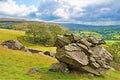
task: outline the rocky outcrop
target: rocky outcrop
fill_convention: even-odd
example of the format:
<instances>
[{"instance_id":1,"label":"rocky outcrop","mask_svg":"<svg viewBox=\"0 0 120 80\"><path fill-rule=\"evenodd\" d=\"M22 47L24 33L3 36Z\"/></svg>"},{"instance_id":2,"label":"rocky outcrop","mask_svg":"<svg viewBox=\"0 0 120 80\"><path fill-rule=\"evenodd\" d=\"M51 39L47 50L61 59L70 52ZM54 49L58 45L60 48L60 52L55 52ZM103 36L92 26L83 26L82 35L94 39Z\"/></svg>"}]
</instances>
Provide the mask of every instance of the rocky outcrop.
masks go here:
<instances>
[{"instance_id":1,"label":"rocky outcrop","mask_svg":"<svg viewBox=\"0 0 120 80\"><path fill-rule=\"evenodd\" d=\"M29 49L19 42L20 41L14 40L6 40L8 41L3 41L5 42L1 43L1 47L2 45L3 47L15 50L18 50L31 53L44 53L42 51L31 49Z\"/></svg>"},{"instance_id":2,"label":"rocky outcrop","mask_svg":"<svg viewBox=\"0 0 120 80\"><path fill-rule=\"evenodd\" d=\"M26 47L22 45L19 41L15 40L6 40L8 41L3 41L5 42L1 43L2 46L7 48L15 50L19 50L27 52L30 52Z\"/></svg>"},{"instance_id":3,"label":"rocky outcrop","mask_svg":"<svg viewBox=\"0 0 120 80\"><path fill-rule=\"evenodd\" d=\"M18 50L30 53L34 53L32 54L36 53L34 54L38 53L36 54L42 54L55 58L55 57L54 53L53 53L49 51L43 52L40 50L30 49L24 46L23 44L16 40L6 40L8 41L4 41L4 42L0 44L0 47L3 47L14 50Z\"/></svg>"},{"instance_id":4,"label":"rocky outcrop","mask_svg":"<svg viewBox=\"0 0 120 80\"><path fill-rule=\"evenodd\" d=\"M57 60L67 65L67 69L72 72L72 71L76 71L85 73L89 73L99 76L106 72L106 71L110 69L110 66L109 65L112 60L112 55L105 49L101 46L99 45L106 43L103 40L95 37L90 36L87 38L83 38L77 35L70 34L66 34L63 36L60 35L56 37L55 45L57 48L57 52L55 56Z\"/></svg>"}]
</instances>

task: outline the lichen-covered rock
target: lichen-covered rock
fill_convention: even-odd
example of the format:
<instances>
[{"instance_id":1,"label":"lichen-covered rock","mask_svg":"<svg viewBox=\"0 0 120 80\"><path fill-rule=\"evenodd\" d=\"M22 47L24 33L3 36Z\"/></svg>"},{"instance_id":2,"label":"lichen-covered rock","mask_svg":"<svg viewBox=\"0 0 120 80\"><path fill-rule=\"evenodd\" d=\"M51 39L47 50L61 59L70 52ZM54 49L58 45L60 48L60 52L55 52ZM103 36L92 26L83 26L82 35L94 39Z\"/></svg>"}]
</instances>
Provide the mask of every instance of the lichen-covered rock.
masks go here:
<instances>
[{"instance_id":1,"label":"lichen-covered rock","mask_svg":"<svg viewBox=\"0 0 120 80\"><path fill-rule=\"evenodd\" d=\"M67 65L67 67L72 73L72 71L76 71L80 72L89 73L99 76L106 72L106 71L110 69L110 66L109 65L112 60L112 55L105 49L101 46L100 45L105 43L102 39L94 37L89 36L88 38L81 38L80 36L72 34L66 34L63 36L60 35L56 37L55 45L57 48L57 52L55 56L58 61L62 62ZM59 67L61 66L60 64Z\"/></svg>"}]
</instances>

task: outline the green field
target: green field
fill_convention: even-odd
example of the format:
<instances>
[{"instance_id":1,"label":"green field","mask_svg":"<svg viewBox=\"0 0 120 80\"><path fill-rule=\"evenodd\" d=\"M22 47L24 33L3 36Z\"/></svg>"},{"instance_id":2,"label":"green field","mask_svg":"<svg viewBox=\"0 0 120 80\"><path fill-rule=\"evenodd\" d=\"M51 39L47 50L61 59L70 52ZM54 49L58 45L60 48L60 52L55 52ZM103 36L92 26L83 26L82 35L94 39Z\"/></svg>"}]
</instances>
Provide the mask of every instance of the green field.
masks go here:
<instances>
[{"instance_id":1,"label":"green field","mask_svg":"<svg viewBox=\"0 0 120 80\"><path fill-rule=\"evenodd\" d=\"M109 45L113 44L117 42L120 42L120 40L107 40L105 41L107 45Z\"/></svg>"},{"instance_id":2,"label":"green field","mask_svg":"<svg viewBox=\"0 0 120 80\"><path fill-rule=\"evenodd\" d=\"M6 40L17 40L18 38L18 37L26 35L25 34L25 32L24 31L12 30L4 29L0 29L0 43L4 42ZM29 48L31 48L40 50L45 51L49 51L56 52L56 48L54 47L46 47L38 45L30 44L25 42L21 40L20 41L20 42Z\"/></svg>"},{"instance_id":3,"label":"green field","mask_svg":"<svg viewBox=\"0 0 120 80\"><path fill-rule=\"evenodd\" d=\"M10 50L5 48L0 47L0 73L1 71L0 76L0 80L8 80L12 79L19 80L54 80L58 79L65 80L120 80L120 72L114 71L110 71L104 76L106 77L94 77L87 75L72 73L74 74L65 74L54 72L49 72L48 70L50 65L53 63L57 62L57 60L49 57L47 56L42 55L38 54L32 54L19 51ZM39 72L34 74L28 72L30 68L39 68Z\"/></svg>"},{"instance_id":4,"label":"green field","mask_svg":"<svg viewBox=\"0 0 120 80\"><path fill-rule=\"evenodd\" d=\"M57 62L57 60L47 56L38 54L33 54L20 51L12 50L1 47L0 48L0 80L120 80L120 72L111 70L106 73L103 77L98 77L82 74L72 73L70 74L66 74L54 72L49 72L48 70L50 65L53 63ZM23 33L25 32L12 30L0 29L0 43L4 41L4 40L13 39L18 39L16 38L20 36L25 34ZM45 51L46 50L50 50L55 51L55 48L51 47L45 47L37 45L25 45L29 47L29 48L33 48L38 49ZM30 68L39 68L39 72L34 74L35 73L30 73L28 72Z\"/></svg>"},{"instance_id":5,"label":"green field","mask_svg":"<svg viewBox=\"0 0 120 80\"><path fill-rule=\"evenodd\" d=\"M2 29L0 29L0 43L6 40L8 40L12 39L16 40L18 36L19 37L25 35L25 32L21 31L17 31L16 29L16 31L14 30Z\"/></svg>"}]
</instances>

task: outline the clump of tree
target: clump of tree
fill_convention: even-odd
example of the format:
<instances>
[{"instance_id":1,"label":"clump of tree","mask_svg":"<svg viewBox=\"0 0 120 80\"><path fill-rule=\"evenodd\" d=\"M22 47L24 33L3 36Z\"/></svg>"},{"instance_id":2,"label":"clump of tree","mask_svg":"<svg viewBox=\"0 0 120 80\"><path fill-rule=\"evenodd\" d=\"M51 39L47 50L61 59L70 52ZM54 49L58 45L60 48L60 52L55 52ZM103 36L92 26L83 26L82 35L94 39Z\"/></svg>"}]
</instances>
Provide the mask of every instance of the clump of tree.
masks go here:
<instances>
[{"instance_id":1,"label":"clump of tree","mask_svg":"<svg viewBox=\"0 0 120 80\"><path fill-rule=\"evenodd\" d=\"M26 30L29 24L29 22L24 22L22 23L18 23L13 25L12 28L12 29L17 30L27 31Z\"/></svg>"},{"instance_id":2,"label":"clump of tree","mask_svg":"<svg viewBox=\"0 0 120 80\"><path fill-rule=\"evenodd\" d=\"M106 48L113 56L113 61L118 62L116 63L120 63L120 42L117 42L111 45L106 46Z\"/></svg>"},{"instance_id":3,"label":"clump of tree","mask_svg":"<svg viewBox=\"0 0 120 80\"><path fill-rule=\"evenodd\" d=\"M37 23L30 23L27 27L26 34L26 38L28 42L35 44L41 44L45 46L50 46L54 44L54 42L56 35L62 35L66 33L69 33L69 30L68 29L56 24L42 23L37 24L39 23L35 24Z\"/></svg>"}]
</instances>

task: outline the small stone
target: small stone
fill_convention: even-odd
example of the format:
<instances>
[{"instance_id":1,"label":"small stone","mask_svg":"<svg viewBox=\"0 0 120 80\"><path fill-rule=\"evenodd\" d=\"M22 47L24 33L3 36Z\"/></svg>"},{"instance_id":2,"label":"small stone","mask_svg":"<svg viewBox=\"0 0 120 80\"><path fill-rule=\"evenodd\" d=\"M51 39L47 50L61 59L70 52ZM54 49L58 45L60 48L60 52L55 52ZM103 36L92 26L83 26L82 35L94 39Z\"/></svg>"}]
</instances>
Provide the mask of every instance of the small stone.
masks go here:
<instances>
[{"instance_id":1,"label":"small stone","mask_svg":"<svg viewBox=\"0 0 120 80\"><path fill-rule=\"evenodd\" d=\"M39 69L37 68L32 68L28 71L31 73L35 73L39 72Z\"/></svg>"}]
</instances>

